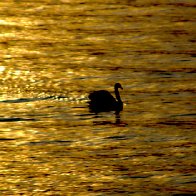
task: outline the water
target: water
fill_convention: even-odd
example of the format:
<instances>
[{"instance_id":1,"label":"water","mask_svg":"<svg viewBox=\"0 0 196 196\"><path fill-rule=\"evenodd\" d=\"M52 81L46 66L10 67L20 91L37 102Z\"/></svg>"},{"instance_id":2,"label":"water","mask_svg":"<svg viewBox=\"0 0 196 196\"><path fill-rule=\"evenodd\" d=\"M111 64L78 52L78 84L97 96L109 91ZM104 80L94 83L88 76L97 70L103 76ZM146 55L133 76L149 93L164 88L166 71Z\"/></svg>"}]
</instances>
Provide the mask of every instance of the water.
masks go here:
<instances>
[{"instance_id":1,"label":"water","mask_svg":"<svg viewBox=\"0 0 196 196\"><path fill-rule=\"evenodd\" d=\"M69 0L47 1L23 1L4 1L0 3L0 47L1 51L0 66L0 145L0 195L164 195L195 194L195 140L194 136L195 120L195 108L194 104L195 96L195 14L195 1L173 1L165 2L160 0L155 3L148 1L121 1L115 0L99 1L81 0L73 1ZM105 89L113 93L113 84L120 81L124 89L120 93L125 106L119 117L112 112L96 114L90 113L88 107L88 93L94 90Z\"/></svg>"}]
</instances>

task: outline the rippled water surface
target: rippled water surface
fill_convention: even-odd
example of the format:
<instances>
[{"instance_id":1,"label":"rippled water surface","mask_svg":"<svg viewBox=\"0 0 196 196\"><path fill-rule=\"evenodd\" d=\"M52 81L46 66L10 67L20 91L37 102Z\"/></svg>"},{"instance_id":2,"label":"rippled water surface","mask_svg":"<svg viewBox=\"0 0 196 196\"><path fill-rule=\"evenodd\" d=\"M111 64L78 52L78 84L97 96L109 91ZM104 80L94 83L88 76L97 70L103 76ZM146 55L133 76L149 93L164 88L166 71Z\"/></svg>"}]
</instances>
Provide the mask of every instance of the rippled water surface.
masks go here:
<instances>
[{"instance_id":1,"label":"rippled water surface","mask_svg":"<svg viewBox=\"0 0 196 196\"><path fill-rule=\"evenodd\" d=\"M196 52L195 41L195 1L191 0L172 1L154 1L100 0L64 0L10 1L6 0L0 2L0 150L0 195L167 195L190 194L196 193L195 183L196 179L195 170L195 102L195 56ZM124 110L118 116L113 112L91 113L88 108L88 93L94 90L105 89L113 93L113 84L119 81L125 90L120 91L124 106Z\"/></svg>"}]
</instances>

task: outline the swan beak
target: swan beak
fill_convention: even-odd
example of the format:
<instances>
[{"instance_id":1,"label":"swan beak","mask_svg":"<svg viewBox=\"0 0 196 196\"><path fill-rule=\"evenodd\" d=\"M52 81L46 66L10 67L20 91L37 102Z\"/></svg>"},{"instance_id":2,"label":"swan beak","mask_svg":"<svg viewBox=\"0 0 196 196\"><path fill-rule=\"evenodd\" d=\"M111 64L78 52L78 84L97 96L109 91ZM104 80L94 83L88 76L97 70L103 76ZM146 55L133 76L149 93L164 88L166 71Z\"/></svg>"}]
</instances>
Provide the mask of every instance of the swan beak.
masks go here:
<instances>
[{"instance_id":1,"label":"swan beak","mask_svg":"<svg viewBox=\"0 0 196 196\"><path fill-rule=\"evenodd\" d=\"M123 89L122 85L120 88L123 90Z\"/></svg>"}]
</instances>

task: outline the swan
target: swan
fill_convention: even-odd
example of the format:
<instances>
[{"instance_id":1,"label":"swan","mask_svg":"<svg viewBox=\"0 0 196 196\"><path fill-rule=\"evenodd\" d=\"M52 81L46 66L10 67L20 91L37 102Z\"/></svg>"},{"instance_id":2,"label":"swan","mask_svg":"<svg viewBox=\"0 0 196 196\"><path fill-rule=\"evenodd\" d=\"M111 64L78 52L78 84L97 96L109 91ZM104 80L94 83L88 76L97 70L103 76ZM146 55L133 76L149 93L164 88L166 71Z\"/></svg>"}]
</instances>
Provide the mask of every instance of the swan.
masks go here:
<instances>
[{"instance_id":1,"label":"swan","mask_svg":"<svg viewBox=\"0 0 196 196\"><path fill-rule=\"evenodd\" d=\"M114 86L114 90L116 98L116 100L108 91L104 90L95 91L91 93L90 93L88 97L90 101L89 100L89 105L90 111L97 113L100 112L115 111L118 113L123 110L123 103L121 99L120 94L118 88L123 89L120 83L116 83Z\"/></svg>"}]
</instances>

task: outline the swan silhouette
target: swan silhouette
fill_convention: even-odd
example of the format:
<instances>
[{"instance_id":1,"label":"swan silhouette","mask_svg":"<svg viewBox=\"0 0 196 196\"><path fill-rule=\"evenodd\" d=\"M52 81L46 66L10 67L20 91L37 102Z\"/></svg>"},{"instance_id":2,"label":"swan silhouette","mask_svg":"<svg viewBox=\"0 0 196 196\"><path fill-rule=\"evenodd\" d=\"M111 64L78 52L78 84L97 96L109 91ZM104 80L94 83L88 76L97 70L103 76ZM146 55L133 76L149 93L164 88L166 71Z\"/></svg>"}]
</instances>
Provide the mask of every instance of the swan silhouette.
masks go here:
<instances>
[{"instance_id":1,"label":"swan silhouette","mask_svg":"<svg viewBox=\"0 0 196 196\"><path fill-rule=\"evenodd\" d=\"M89 96L88 96L90 100L89 103L89 107L91 112L96 112L94 113L103 112L112 111L116 111L116 113L118 113L123 110L123 103L120 96L118 88L123 89L120 83L116 83L114 86L114 90L116 98L116 100L108 91L104 90L95 91L89 94Z\"/></svg>"}]
</instances>

